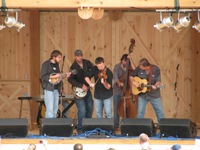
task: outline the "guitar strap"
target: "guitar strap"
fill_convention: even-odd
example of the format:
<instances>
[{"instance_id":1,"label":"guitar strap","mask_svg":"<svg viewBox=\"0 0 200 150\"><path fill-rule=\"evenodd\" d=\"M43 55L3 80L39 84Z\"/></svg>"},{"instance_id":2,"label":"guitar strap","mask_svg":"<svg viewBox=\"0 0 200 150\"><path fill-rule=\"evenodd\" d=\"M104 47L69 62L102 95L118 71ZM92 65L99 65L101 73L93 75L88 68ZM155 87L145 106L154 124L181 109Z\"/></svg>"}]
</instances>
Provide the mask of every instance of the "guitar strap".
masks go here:
<instances>
[{"instance_id":1,"label":"guitar strap","mask_svg":"<svg viewBox=\"0 0 200 150\"><path fill-rule=\"evenodd\" d=\"M150 65L150 69L149 76L148 83L151 84L152 78L152 71L153 67L154 66ZM150 89L147 90L150 91Z\"/></svg>"}]
</instances>

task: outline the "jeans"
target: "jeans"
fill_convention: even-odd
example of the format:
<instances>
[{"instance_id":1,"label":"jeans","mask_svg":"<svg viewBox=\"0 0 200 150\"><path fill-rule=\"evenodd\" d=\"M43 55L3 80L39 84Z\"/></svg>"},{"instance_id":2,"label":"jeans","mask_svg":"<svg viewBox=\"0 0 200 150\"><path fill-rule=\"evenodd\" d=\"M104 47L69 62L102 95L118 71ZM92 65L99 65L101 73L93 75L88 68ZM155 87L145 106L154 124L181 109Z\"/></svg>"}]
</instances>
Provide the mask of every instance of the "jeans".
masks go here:
<instances>
[{"instance_id":1,"label":"jeans","mask_svg":"<svg viewBox=\"0 0 200 150\"><path fill-rule=\"evenodd\" d=\"M91 91L88 91L87 95L84 98L80 99L75 98L74 101L75 99L75 103L78 110L78 119L77 130L80 131L82 130L82 119L85 118L92 118L93 108L93 101Z\"/></svg>"},{"instance_id":2,"label":"jeans","mask_svg":"<svg viewBox=\"0 0 200 150\"><path fill-rule=\"evenodd\" d=\"M103 108L105 113L106 118L112 118L112 100L113 96L110 97L110 98L102 100L98 99L94 99L95 106L96 110L96 118L103 118Z\"/></svg>"},{"instance_id":3,"label":"jeans","mask_svg":"<svg viewBox=\"0 0 200 150\"><path fill-rule=\"evenodd\" d=\"M46 118L56 118L57 116L58 107L59 99L59 94L58 90L51 91L45 90L44 91L44 100L46 108Z\"/></svg>"},{"instance_id":4,"label":"jeans","mask_svg":"<svg viewBox=\"0 0 200 150\"><path fill-rule=\"evenodd\" d=\"M162 118L166 117L164 115L163 108L161 100L161 98L157 98L149 100L141 98L140 96L138 99L138 116L136 117L140 118L144 118L144 115L146 110L146 106L149 101L150 101L151 104L156 114L156 116L159 124L161 118Z\"/></svg>"},{"instance_id":5,"label":"jeans","mask_svg":"<svg viewBox=\"0 0 200 150\"><path fill-rule=\"evenodd\" d=\"M68 101L64 101L62 102L63 110L69 105L69 102ZM68 118L69 110L67 111L63 114L64 116L64 117Z\"/></svg>"},{"instance_id":6,"label":"jeans","mask_svg":"<svg viewBox=\"0 0 200 150\"><path fill-rule=\"evenodd\" d=\"M114 123L115 127L119 127L119 119L118 106L121 99L121 95L115 95L114 93Z\"/></svg>"}]
</instances>

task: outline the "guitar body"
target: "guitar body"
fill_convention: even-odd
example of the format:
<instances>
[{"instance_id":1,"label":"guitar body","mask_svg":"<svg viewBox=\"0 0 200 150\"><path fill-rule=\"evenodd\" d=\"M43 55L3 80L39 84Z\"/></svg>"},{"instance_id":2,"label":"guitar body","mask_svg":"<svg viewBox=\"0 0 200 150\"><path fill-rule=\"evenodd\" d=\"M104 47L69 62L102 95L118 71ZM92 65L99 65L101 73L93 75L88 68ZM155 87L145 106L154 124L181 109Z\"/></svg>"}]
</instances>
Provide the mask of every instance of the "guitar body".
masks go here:
<instances>
[{"instance_id":1,"label":"guitar body","mask_svg":"<svg viewBox=\"0 0 200 150\"><path fill-rule=\"evenodd\" d=\"M134 95L138 95L140 93L145 93L147 91L147 87L143 86L138 87L138 88L133 85L132 86L132 92ZM141 85L147 85L148 83L149 82L145 79L142 79L136 76L136 77L133 78L135 82L137 82Z\"/></svg>"},{"instance_id":2,"label":"guitar body","mask_svg":"<svg viewBox=\"0 0 200 150\"><path fill-rule=\"evenodd\" d=\"M74 97L77 97L75 98L80 99L86 96L87 95L87 91L85 91L81 88L73 86L72 88Z\"/></svg>"}]
</instances>

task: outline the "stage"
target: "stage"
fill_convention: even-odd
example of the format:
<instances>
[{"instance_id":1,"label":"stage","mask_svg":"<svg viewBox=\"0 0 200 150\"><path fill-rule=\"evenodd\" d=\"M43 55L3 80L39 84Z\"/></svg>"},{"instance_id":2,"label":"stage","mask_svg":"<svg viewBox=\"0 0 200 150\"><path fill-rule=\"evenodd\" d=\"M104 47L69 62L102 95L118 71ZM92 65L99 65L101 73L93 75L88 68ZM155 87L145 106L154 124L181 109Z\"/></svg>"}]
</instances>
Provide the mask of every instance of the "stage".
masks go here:
<instances>
[{"instance_id":1,"label":"stage","mask_svg":"<svg viewBox=\"0 0 200 150\"><path fill-rule=\"evenodd\" d=\"M9 150L13 149L18 150L25 150L28 148L29 144L35 144L37 150L47 149L50 150L68 150L73 149L74 144L79 143L83 144L84 149L89 150L99 149L104 150L108 150L109 148L113 148L117 150L134 149L139 149L139 146L138 137L135 136L133 137L120 136L120 130L115 136L104 138L89 138L84 136L84 134L78 135L76 134L76 130L74 130L73 134L71 137L67 137L45 136L40 136L38 127L35 125L33 130L29 130L27 137L19 138L3 138L1 139L1 143L0 150ZM200 146L198 137L196 138L184 138L166 137L162 138L158 137L150 137L150 144L153 150L165 150L169 149L172 145L176 144L180 144L184 150L195 150L200 149ZM198 134L199 136L199 132L198 130ZM195 148L195 144L196 142L196 146Z\"/></svg>"}]
</instances>

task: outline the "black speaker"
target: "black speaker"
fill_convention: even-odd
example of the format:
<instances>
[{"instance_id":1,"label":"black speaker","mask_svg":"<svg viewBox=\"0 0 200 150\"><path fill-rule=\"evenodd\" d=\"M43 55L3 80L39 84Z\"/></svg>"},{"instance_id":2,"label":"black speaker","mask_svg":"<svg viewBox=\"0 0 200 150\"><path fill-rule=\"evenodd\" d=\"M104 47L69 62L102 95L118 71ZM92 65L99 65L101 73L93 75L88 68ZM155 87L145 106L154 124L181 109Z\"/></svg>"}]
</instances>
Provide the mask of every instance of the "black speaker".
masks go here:
<instances>
[{"instance_id":1,"label":"black speaker","mask_svg":"<svg viewBox=\"0 0 200 150\"><path fill-rule=\"evenodd\" d=\"M156 129L154 123L152 119L144 118L123 118L125 119L121 119L121 134L125 136L138 136L142 133L146 133L149 137L154 136L156 133Z\"/></svg>"},{"instance_id":2,"label":"black speaker","mask_svg":"<svg viewBox=\"0 0 200 150\"><path fill-rule=\"evenodd\" d=\"M74 125L74 121L73 119L65 118L44 118L42 119L41 120L41 124L40 135L57 136L64 137L68 137L72 135L73 133Z\"/></svg>"},{"instance_id":3,"label":"black speaker","mask_svg":"<svg viewBox=\"0 0 200 150\"><path fill-rule=\"evenodd\" d=\"M171 136L181 138L192 138L196 137L197 133L196 124L194 123L189 119L178 119L168 118L164 118L162 119L161 119L159 124L160 128L160 132L162 137L166 137Z\"/></svg>"},{"instance_id":4,"label":"black speaker","mask_svg":"<svg viewBox=\"0 0 200 150\"><path fill-rule=\"evenodd\" d=\"M83 132L88 131L95 130L93 129L99 128L103 130L105 130L109 132L112 132L113 134L114 130L114 119L112 118L83 118L82 123L82 130Z\"/></svg>"},{"instance_id":5,"label":"black speaker","mask_svg":"<svg viewBox=\"0 0 200 150\"><path fill-rule=\"evenodd\" d=\"M16 136L23 137L27 136L28 130L28 120L25 118L18 119L16 118L10 118L8 119L0 119L0 135L3 137L14 137Z\"/></svg>"}]
</instances>

